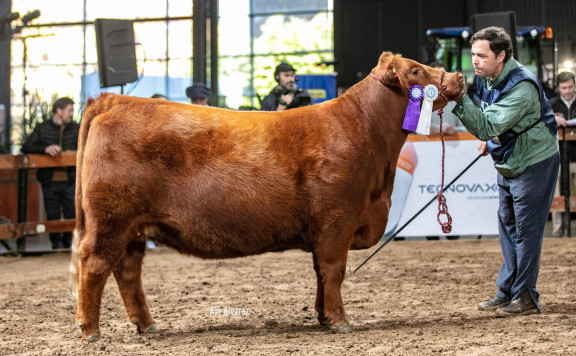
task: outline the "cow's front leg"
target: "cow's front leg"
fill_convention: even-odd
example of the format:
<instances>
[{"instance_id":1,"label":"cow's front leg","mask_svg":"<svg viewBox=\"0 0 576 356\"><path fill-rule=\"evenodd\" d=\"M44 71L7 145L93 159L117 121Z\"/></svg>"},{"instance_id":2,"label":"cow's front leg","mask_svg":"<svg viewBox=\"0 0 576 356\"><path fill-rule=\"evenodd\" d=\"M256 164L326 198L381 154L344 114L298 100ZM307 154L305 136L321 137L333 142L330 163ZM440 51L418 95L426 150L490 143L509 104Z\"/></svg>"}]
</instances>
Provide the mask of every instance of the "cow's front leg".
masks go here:
<instances>
[{"instance_id":1,"label":"cow's front leg","mask_svg":"<svg viewBox=\"0 0 576 356\"><path fill-rule=\"evenodd\" d=\"M323 289L323 310L333 332L338 333L347 333L352 331L346 317L340 290L345 274L346 264L348 249L350 245L351 237L346 239L334 236L332 239L328 239L318 244L315 254L319 272L322 281ZM322 323L320 315L318 320Z\"/></svg>"},{"instance_id":2,"label":"cow's front leg","mask_svg":"<svg viewBox=\"0 0 576 356\"><path fill-rule=\"evenodd\" d=\"M139 333L153 333L159 331L149 311L142 285L142 265L145 252L145 241L133 241L126 247L126 253L114 270L114 275L116 279L119 290L123 299L127 314L131 322L136 325Z\"/></svg>"}]
</instances>

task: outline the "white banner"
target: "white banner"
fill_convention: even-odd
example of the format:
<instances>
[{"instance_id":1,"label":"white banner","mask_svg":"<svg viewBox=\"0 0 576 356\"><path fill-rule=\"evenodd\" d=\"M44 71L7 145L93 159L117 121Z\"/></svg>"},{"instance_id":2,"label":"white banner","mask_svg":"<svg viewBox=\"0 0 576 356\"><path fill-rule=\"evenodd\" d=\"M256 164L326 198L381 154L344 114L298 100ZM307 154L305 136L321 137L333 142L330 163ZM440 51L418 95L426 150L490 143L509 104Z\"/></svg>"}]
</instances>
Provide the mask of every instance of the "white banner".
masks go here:
<instances>
[{"instance_id":1,"label":"white banner","mask_svg":"<svg viewBox=\"0 0 576 356\"><path fill-rule=\"evenodd\" d=\"M440 189L442 148L439 136L410 136L404 146L398 162L386 235L389 236L402 226L435 196ZM489 235L498 234L497 216L498 200L498 189L493 161L489 155L481 158L444 193L449 212L452 218L452 232L447 235ZM477 149L479 141L469 134L458 134L459 140L452 139L445 142L445 187L479 155ZM433 236L444 235L437 220L438 204L435 200L431 205L404 229L398 236ZM446 215L441 215L441 220L446 222Z\"/></svg>"}]
</instances>

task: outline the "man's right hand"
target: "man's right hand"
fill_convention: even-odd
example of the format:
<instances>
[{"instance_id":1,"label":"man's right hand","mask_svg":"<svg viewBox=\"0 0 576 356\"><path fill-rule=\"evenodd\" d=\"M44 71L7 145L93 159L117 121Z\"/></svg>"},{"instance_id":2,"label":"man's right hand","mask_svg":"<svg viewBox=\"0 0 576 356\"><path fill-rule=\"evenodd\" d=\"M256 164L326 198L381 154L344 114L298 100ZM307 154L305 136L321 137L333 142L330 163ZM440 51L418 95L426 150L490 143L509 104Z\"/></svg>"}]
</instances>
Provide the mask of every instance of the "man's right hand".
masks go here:
<instances>
[{"instance_id":1,"label":"man's right hand","mask_svg":"<svg viewBox=\"0 0 576 356\"><path fill-rule=\"evenodd\" d=\"M277 111L281 111L286 110L293 100L294 99L294 95L292 93L288 93L288 94L281 95L279 99L279 103L277 109Z\"/></svg>"},{"instance_id":2,"label":"man's right hand","mask_svg":"<svg viewBox=\"0 0 576 356\"><path fill-rule=\"evenodd\" d=\"M453 126L449 124L443 124L442 130L443 128L443 134L448 135L455 135L456 133L456 132Z\"/></svg>"},{"instance_id":3,"label":"man's right hand","mask_svg":"<svg viewBox=\"0 0 576 356\"><path fill-rule=\"evenodd\" d=\"M56 144L48 146L45 149L45 153L53 157L60 153L61 151L61 147L58 145L54 145Z\"/></svg>"},{"instance_id":4,"label":"man's right hand","mask_svg":"<svg viewBox=\"0 0 576 356\"><path fill-rule=\"evenodd\" d=\"M279 98L282 100L286 103L286 106L289 106L293 100L294 98L294 94L290 93L283 95Z\"/></svg>"},{"instance_id":5,"label":"man's right hand","mask_svg":"<svg viewBox=\"0 0 576 356\"><path fill-rule=\"evenodd\" d=\"M487 151L487 146L486 142L482 141L479 145L478 147L478 151L480 155L485 156L489 154L488 149Z\"/></svg>"},{"instance_id":6,"label":"man's right hand","mask_svg":"<svg viewBox=\"0 0 576 356\"><path fill-rule=\"evenodd\" d=\"M560 127L566 127L566 120L563 116L563 115L556 114L555 117L557 124Z\"/></svg>"}]
</instances>

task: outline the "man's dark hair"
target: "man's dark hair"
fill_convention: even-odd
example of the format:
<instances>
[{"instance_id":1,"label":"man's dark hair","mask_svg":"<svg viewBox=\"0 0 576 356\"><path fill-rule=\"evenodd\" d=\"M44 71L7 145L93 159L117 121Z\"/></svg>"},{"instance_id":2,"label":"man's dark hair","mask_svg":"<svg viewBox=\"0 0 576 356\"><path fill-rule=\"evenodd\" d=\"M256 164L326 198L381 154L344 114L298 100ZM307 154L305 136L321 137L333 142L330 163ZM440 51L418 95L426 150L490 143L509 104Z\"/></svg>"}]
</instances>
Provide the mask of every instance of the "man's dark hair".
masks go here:
<instances>
[{"instance_id":1,"label":"man's dark hair","mask_svg":"<svg viewBox=\"0 0 576 356\"><path fill-rule=\"evenodd\" d=\"M485 40L489 41L491 51L495 53L496 56L498 56L500 52L505 51L504 63L511 57L513 52L512 41L509 35L505 31L502 27L498 27L492 26L483 29L477 32L472 36L470 40L470 44L472 44L478 40Z\"/></svg>"},{"instance_id":2,"label":"man's dark hair","mask_svg":"<svg viewBox=\"0 0 576 356\"><path fill-rule=\"evenodd\" d=\"M434 61L430 63L427 65L433 68L444 68L445 70L446 66L440 61Z\"/></svg>"},{"instance_id":3,"label":"man's dark hair","mask_svg":"<svg viewBox=\"0 0 576 356\"><path fill-rule=\"evenodd\" d=\"M53 105L52 112L54 115L57 111L57 109L61 109L61 110L65 109L68 105L72 104L73 105L75 104L73 100L67 97L63 97L56 100Z\"/></svg>"},{"instance_id":4,"label":"man's dark hair","mask_svg":"<svg viewBox=\"0 0 576 356\"><path fill-rule=\"evenodd\" d=\"M572 80L574 82L576 82L574 74L570 72L562 72L558 74L557 79L557 84L565 82Z\"/></svg>"}]
</instances>

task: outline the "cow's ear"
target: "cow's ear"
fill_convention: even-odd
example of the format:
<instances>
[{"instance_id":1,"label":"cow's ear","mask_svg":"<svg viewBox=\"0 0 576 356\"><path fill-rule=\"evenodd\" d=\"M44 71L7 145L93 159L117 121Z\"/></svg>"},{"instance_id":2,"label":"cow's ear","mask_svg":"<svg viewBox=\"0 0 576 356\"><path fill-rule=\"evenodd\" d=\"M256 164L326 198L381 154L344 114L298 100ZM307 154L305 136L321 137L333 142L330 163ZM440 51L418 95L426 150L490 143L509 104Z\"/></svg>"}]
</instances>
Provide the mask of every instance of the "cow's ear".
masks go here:
<instances>
[{"instance_id":1,"label":"cow's ear","mask_svg":"<svg viewBox=\"0 0 576 356\"><path fill-rule=\"evenodd\" d=\"M373 70L373 75L385 85L391 87L401 87L400 75L398 67L401 61L401 55L395 55L390 52L385 52L381 55L378 66Z\"/></svg>"}]
</instances>

